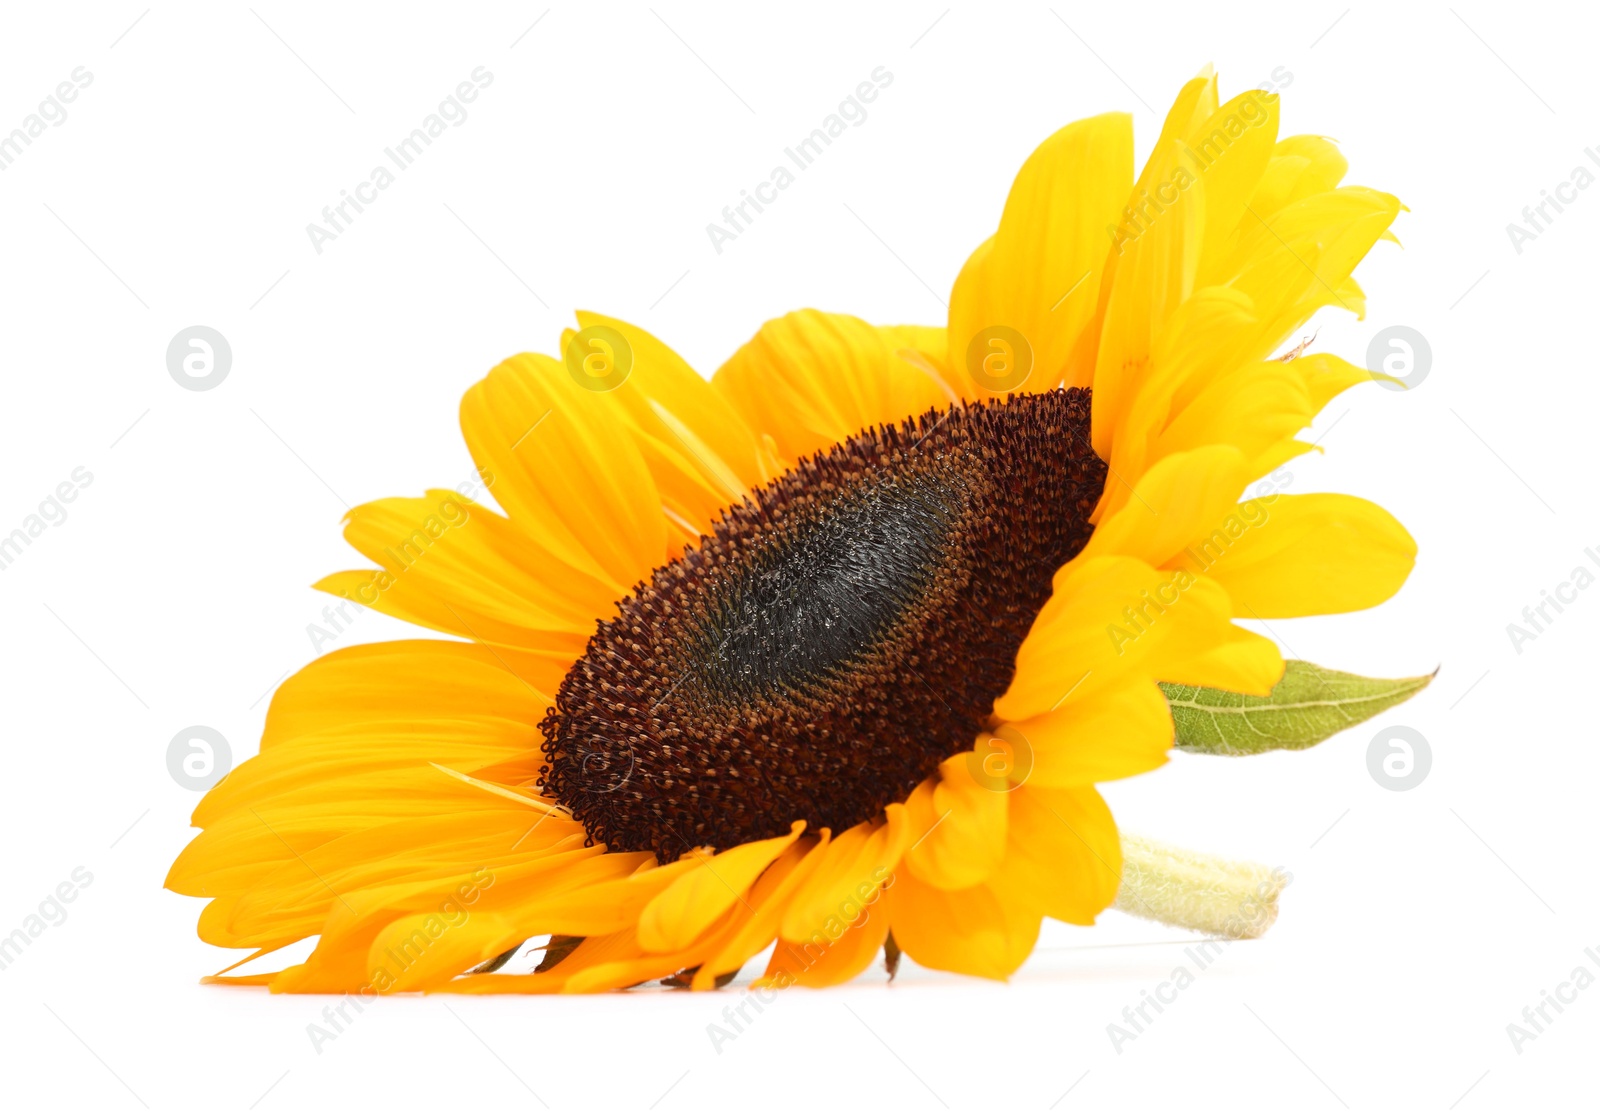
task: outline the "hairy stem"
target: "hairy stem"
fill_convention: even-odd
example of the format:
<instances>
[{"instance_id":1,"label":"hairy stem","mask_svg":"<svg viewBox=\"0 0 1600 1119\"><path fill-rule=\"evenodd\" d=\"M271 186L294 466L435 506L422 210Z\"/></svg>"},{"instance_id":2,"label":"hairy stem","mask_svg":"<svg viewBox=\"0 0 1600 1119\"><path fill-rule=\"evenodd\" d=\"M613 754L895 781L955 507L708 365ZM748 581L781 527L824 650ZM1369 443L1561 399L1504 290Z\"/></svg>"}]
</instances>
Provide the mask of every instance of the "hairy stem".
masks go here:
<instances>
[{"instance_id":1,"label":"hairy stem","mask_svg":"<svg viewBox=\"0 0 1600 1119\"><path fill-rule=\"evenodd\" d=\"M1122 912L1167 924L1231 939L1247 939L1262 936L1277 918L1279 893L1292 880L1287 871L1257 863L1228 860L1175 847L1142 837L1125 834L1121 837L1124 861L1122 883L1114 907Z\"/></svg>"}]
</instances>

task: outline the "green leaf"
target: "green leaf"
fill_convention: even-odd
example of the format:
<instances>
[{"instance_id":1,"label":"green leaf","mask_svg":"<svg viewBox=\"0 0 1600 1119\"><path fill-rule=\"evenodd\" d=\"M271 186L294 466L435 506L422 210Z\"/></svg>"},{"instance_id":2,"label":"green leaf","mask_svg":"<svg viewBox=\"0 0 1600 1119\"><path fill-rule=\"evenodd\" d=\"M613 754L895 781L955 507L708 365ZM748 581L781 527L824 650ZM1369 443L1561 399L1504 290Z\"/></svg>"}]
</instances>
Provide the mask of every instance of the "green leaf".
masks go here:
<instances>
[{"instance_id":1,"label":"green leaf","mask_svg":"<svg viewBox=\"0 0 1600 1119\"><path fill-rule=\"evenodd\" d=\"M1302 750L1370 718L1418 693L1432 681L1433 675L1395 679L1373 679L1328 669L1301 660L1286 660L1284 675L1268 696L1254 696L1188 685L1161 684L1173 716L1176 747L1189 752L1233 756L1255 755L1272 750Z\"/></svg>"}]
</instances>

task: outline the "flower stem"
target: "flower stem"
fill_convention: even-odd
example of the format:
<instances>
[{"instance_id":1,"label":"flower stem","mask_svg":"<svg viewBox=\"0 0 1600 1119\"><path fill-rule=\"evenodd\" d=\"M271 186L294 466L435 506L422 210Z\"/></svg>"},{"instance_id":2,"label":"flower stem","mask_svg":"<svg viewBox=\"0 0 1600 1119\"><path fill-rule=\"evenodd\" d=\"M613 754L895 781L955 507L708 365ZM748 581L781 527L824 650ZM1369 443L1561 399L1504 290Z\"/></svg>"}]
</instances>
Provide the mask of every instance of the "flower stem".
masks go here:
<instances>
[{"instance_id":1,"label":"flower stem","mask_svg":"<svg viewBox=\"0 0 1600 1119\"><path fill-rule=\"evenodd\" d=\"M1124 862L1121 887L1114 906L1120 911L1166 924L1232 939L1247 939L1262 936L1277 918L1279 893L1293 878L1285 870L1256 863L1221 859L1124 833L1121 838Z\"/></svg>"}]
</instances>

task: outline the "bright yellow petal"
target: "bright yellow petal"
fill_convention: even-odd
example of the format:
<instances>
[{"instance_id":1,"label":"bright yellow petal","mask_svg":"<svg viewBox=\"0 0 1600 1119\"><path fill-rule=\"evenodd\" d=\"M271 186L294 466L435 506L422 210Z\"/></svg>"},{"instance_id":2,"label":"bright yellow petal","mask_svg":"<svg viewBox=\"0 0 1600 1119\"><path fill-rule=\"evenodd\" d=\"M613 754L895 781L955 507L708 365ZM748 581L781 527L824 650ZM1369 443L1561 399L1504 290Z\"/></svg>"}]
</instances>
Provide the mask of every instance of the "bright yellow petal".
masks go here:
<instances>
[{"instance_id":1,"label":"bright yellow petal","mask_svg":"<svg viewBox=\"0 0 1600 1119\"><path fill-rule=\"evenodd\" d=\"M819 931L842 919L849 922L851 908L859 909L892 874L909 839L905 811L901 805L889 805L884 823L866 822L851 828L832 839L822 857L807 873L807 879L798 887L781 920L780 934L783 939L796 943L807 942Z\"/></svg>"},{"instance_id":2,"label":"bright yellow petal","mask_svg":"<svg viewBox=\"0 0 1600 1119\"><path fill-rule=\"evenodd\" d=\"M872 964L885 943L889 927L881 890L871 903L861 908L858 915L830 933L818 933L810 940L799 944L781 939L775 947L759 986L782 989L792 985L820 988L847 982Z\"/></svg>"},{"instance_id":3,"label":"bright yellow petal","mask_svg":"<svg viewBox=\"0 0 1600 1119\"><path fill-rule=\"evenodd\" d=\"M1137 236L1119 238L1119 257L1104 318L1093 378L1094 404L1092 439L1097 455L1110 460L1115 432L1149 374L1152 348L1166 321L1194 291L1202 251L1208 186L1205 179L1190 174L1187 187L1170 186L1162 211L1133 225ZM1160 183L1178 183L1188 156L1177 142L1151 156Z\"/></svg>"},{"instance_id":4,"label":"bright yellow petal","mask_svg":"<svg viewBox=\"0 0 1600 1119\"><path fill-rule=\"evenodd\" d=\"M1207 283L1219 263L1230 253L1234 239L1230 234L1247 214L1248 205L1273 155L1279 123L1279 97L1251 89L1218 108L1187 141L1193 170L1205 180L1206 211L1204 217L1206 235L1198 272L1200 284Z\"/></svg>"},{"instance_id":5,"label":"bright yellow petal","mask_svg":"<svg viewBox=\"0 0 1600 1119\"><path fill-rule=\"evenodd\" d=\"M998 866L1005 853L1008 792L975 780L976 755L970 751L955 755L941 764L938 776L923 782L905 803L910 840L902 863L905 869L927 883L946 890L964 889L984 881Z\"/></svg>"},{"instance_id":6,"label":"bright yellow petal","mask_svg":"<svg viewBox=\"0 0 1600 1119\"><path fill-rule=\"evenodd\" d=\"M1214 688L1253 695L1267 695L1283 676L1284 664L1281 654L1272 640L1234 625L1229 625L1220 629L1206 641L1192 643L1178 655L1168 656L1161 665L1158 676L1162 682Z\"/></svg>"},{"instance_id":7,"label":"bright yellow petal","mask_svg":"<svg viewBox=\"0 0 1600 1119\"><path fill-rule=\"evenodd\" d=\"M1058 920L1087 926L1115 900L1121 880L1122 861L1118 830L1108 807L1093 787L1049 789L1028 784L1012 793L1011 823L1005 860L989 885L1001 902L1008 907L1033 907Z\"/></svg>"},{"instance_id":8,"label":"bright yellow petal","mask_svg":"<svg viewBox=\"0 0 1600 1119\"><path fill-rule=\"evenodd\" d=\"M1103 518L1080 556L1084 558L1120 555L1136 558L1156 567L1164 567L1190 543L1209 532L1233 512L1239 494L1250 477L1246 458L1236 447L1218 443L1164 457L1123 492L1114 512Z\"/></svg>"},{"instance_id":9,"label":"bright yellow petal","mask_svg":"<svg viewBox=\"0 0 1600 1119\"><path fill-rule=\"evenodd\" d=\"M581 311L576 315L581 328L609 328L622 336L632 352L632 364L624 381L608 393L630 425L635 439L670 513L700 534L708 533L712 520L723 508L747 498L749 490L763 481L757 437L725 399L667 345L640 327L603 315ZM565 351L571 336L562 341Z\"/></svg>"},{"instance_id":10,"label":"bright yellow petal","mask_svg":"<svg viewBox=\"0 0 1600 1119\"><path fill-rule=\"evenodd\" d=\"M541 355L521 354L504 361L467 392L461 404L461 427L474 459L499 503L524 532L535 536L570 568L597 572L621 595L666 557L667 525L657 487L626 425L607 396L578 386L561 363Z\"/></svg>"},{"instance_id":11,"label":"bright yellow petal","mask_svg":"<svg viewBox=\"0 0 1600 1119\"><path fill-rule=\"evenodd\" d=\"M1314 414L1300 371L1289 368L1286 362L1258 362L1241 367L1213 379L1162 433L1151 450L1155 459L1208 444L1225 443L1237 449L1247 464L1245 476L1256 477L1265 471L1261 464L1273 461L1274 452L1306 426Z\"/></svg>"},{"instance_id":12,"label":"bright yellow petal","mask_svg":"<svg viewBox=\"0 0 1600 1119\"><path fill-rule=\"evenodd\" d=\"M824 837L819 839L803 838L783 852L761 876L750 892L743 922L732 929L727 936L708 956L692 983L695 990L712 989L717 977L735 971L774 940L778 934L782 918L797 890L807 882L820 863L828 842Z\"/></svg>"},{"instance_id":13,"label":"bright yellow petal","mask_svg":"<svg viewBox=\"0 0 1600 1119\"><path fill-rule=\"evenodd\" d=\"M1055 710L1070 700L1085 701L1088 697L1126 684L1129 679L1175 680L1171 673L1190 674L1208 651L1223 643L1235 649L1226 683L1213 685L1237 689L1238 673L1246 673L1263 694L1281 677L1282 663L1272 643L1232 625L1233 602L1218 582L1192 572L1159 570L1130 557L1096 557L1070 563L1057 574L1052 595L1017 653L1017 672L1007 692L996 701L994 711L1003 721L1020 722Z\"/></svg>"},{"instance_id":14,"label":"bright yellow petal","mask_svg":"<svg viewBox=\"0 0 1600 1119\"><path fill-rule=\"evenodd\" d=\"M359 645L321 657L290 677L279 687L269 706L259 755L247 759L204 797L194 812L194 824L202 828L279 796L303 795L323 782L366 779L397 769L432 773L434 763L466 773L503 768L521 760L528 775L537 771L541 738L536 727L550 701L507 670L493 651L463 643L424 640ZM455 796L457 790L440 783L441 795Z\"/></svg>"},{"instance_id":15,"label":"bright yellow petal","mask_svg":"<svg viewBox=\"0 0 1600 1119\"><path fill-rule=\"evenodd\" d=\"M365 923L348 933L341 929L325 932L316 952L322 953L339 946L341 935L355 953L365 948L366 975L374 978L382 993L425 990L446 984L456 976L522 943L528 935L505 918L497 903L496 892L555 895L599 881L613 880L628 872L635 860L602 854L591 848L517 867L482 872L477 889L439 888L409 896L378 911L377 922L389 918L374 934Z\"/></svg>"},{"instance_id":16,"label":"bright yellow petal","mask_svg":"<svg viewBox=\"0 0 1600 1119\"><path fill-rule=\"evenodd\" d=\"M709 858L692 852L691 856L701 864L667 888L645 908L639 920L638 939L643 950L665 954L683 949L736 905L746 905L743 895L763 872L804 831L804 821L796 821L788 835L770 839L744 843Z\"/></svg>"},{"instance_id":17,"label":"bright yellow petal","mask_svg":"<svg viewBox=\"0 0 1600 1119\"><path fill-rule=\"evenodd\" d=\"M953 288L950 305L948 366L965 380L968 399L982 399L1005 394L974 379L972 371L989 349L985 332L1002 327L1018 333L1028 346L1031 371L1018 390L1044 391L1060 383L1087 385L1092 364L1071 362L1082 336L1095 324L1100 297L1100 276L1112 244L1108 232L1119 220L1132 183L1132 124L1128 114L1110 113L1069 124L1035 149L1016 176L995 236L967 261Z\"/></svg>"},{"instance_id":18,"label":"bright yellow petal","mask_svg":"<svg viewBox=\"0 0 1600 1119\"><path fill-rule=\"evenodd\" d=\"M321 580L316 586L351 602L325 621L329 639L361 609L371 609L459 636L562 658L569 664L579 656L598 619L610 614L617 595L610 585L586 571L570 567L512 521L450 491L431 490L422 498L391 498L357 506L346 515L345 539L384 570L341 572Z\"/></svg>"},{"instance_id":19,"label":"bright yellow petal","mask_svg":"<svg viewBox=\"0 0 1600 1119\"><path fill-rule=\"evenodd\" d=\"M1024 784L1048 788L1073 788L1135 775L1162 766L1173 743L1173 722L1165 697L1153 681L1130 679L1115 689L1064 702L1054 710L1008 726L1028 743L1032 758Z\"/></svg>"},{"instance_id":20,"label":"bright yellow petal","mask_svg":"<svg viewBox=\"0 0 1600 1119\"><path fill-rule=\"evenodd\" d=\"M896 424L952 403L950 393L926 358L905 352L942 341L933 328L876 328L852 316L804 310L768 322L717 371L712 384L751 429L772 436L779 454L792 463L874 426Z\"/></svg>"},{"instance_id":21,"label":"bright yellow petal","mask_svg":"<svg viewBox=\"0 0 1600 1119\"><path fill-rule=\"evenodd\" d=\"M1014 972L1033 950L1041 922L1039 907L1008 905L987 884L952 892L937 889L911 874L899 874L884 896L890 927L900 948L915 961L926 967L992 979L1004 979Z\"/></svg>"},{"instance_id":22,"label":"bright yellow petal","mask_svg":"<svg viewBox=\"0 0 1600 1119\"><path fill-rule=\"evenodd\" d=\"M1400 203L1394 196L1363 188L1345 187L1297 201L1270 217L1248 213L1241 225L1241 235L1232 256L1216 272L1253 302L1259 325L1252 333L1245 358L1263 360L1315 312L1325 306L1336 306L1359 315L1362 307L1351 302L1345 287L1351 272L1389 228L1400 210Z\"/></svg>"},{"instance_id":23,"label":"bright yellow petal","mask_svg":"<svg viewBox=\"0 0 1600 1119\"><path fill-rule=\"evenodd\" d=\"M1368 608L1386 600L1397 591L1413 568L1417 544L1395 518L1377 505L1359 498L1334 494L1281 495L1256 503L1267 519L1238 538L1206 573L1227 588L1234 601L1247 613L1264 618L1340 613Z\"/></svg>"}]
</instances>

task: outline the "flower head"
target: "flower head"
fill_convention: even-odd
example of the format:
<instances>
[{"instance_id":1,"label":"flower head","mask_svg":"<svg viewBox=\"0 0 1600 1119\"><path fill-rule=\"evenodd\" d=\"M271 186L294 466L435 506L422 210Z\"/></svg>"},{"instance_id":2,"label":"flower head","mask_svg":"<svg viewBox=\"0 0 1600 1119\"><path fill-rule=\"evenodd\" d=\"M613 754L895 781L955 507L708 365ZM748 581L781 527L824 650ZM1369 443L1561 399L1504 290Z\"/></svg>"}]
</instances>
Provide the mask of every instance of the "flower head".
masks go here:
<instances>
[{"instance_id":1,"label":"flower head","mask_svg":"<svg viewBox=\"0 0 1600 1119\"><path fill-rule=\"evenodd\" d=\"M456 637L350 648L321 658L283 684L270 709L261 751L206 797L168 885L210 899L200 931L212 943L268 951L320 933L307 962L250 980L281 990L609 990L663 977L706 988L775 942L764 981L822 986L854 976L892 941L925 966L1004 978L1028 956L1044 917L1091 924L1124 882L1118 831L1095 785L1161 766L1174 739L1163 683L1266 694L1284 673L1277 647L1232 620L1360 610L1392 595L1410 570L1415 545L1393 518L1365 500L1326 494L1240 500L1246 485L1309 448L1296 437L1333 396L1370 375L1326 354L1270 358L1322 306L1363 310L1352 270L1400 212L1392 195L1339 184L1346 163L1326 139L1278 136L1277 98L1253 91L1222 105L1209 72L1184 87L1137 181L1129 117L1111 113L1062 128L1024 163L993 235L955 279L947 327L875 327L850 316L803 311L768 323L707 382L657 338L625 322L583 313L557 359L524 353L499 365L463 399L462 432L502 514L446 490L352 509L345 535L382 569L331 575L319 588ZM473 970L547 934L558 944L532 976Z\"/></svg>"}]
</instances>

